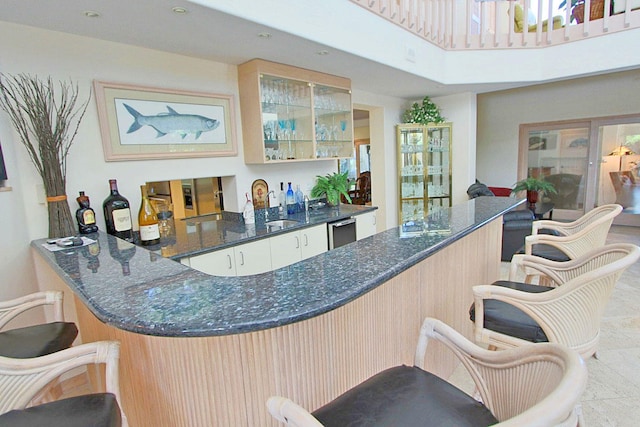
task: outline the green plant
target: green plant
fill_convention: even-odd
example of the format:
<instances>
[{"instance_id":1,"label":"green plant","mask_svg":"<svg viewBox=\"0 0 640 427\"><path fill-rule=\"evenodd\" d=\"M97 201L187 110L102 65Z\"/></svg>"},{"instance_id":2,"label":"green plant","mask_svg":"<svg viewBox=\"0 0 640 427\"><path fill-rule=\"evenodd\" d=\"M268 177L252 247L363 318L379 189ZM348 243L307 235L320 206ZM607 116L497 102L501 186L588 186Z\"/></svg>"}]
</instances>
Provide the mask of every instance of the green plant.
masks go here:
<instances>
[{"instance_id":1,"label":"green plant","mask_svg":"<svg viewBox=\"0 0 640 427\"><path fill-rule=\"evenodd\" d=\"M436 123L441 123L445 121L445 118L441 114L440 108L436 104L432 102L428 96L425 96L422 102L422 104L414 103L411 108L405 111L402 117L403 123L417 123L421 124Z\"/></svg>"},{"instance_id":2,"label":"green plant","mask_svg":"<svg viewBox=\"0 0 640 427\"><path fill-rule=\"evenodd\" d=\"M532 177L528 177L515 183L512 193L516 193L520 191L541 191L547 193L558 194L553 184L550 182Z\"/></svg>"},{"instance_id":3,"label":"green plant","mask_svg":"<svg viewBox=\"0 0 640 427\"><path fill-rule=\"evenodd\" d=\"M348 179L348 170L343 173L334 173L323 176L316 176L317 180L316 185L311 189L311 198L317 198L325 196L328 204L335 206L339 204L340 195L343 195L348 202L351 203L351 199L348 193L349 182Z\"/></svg>"}]
</instances>

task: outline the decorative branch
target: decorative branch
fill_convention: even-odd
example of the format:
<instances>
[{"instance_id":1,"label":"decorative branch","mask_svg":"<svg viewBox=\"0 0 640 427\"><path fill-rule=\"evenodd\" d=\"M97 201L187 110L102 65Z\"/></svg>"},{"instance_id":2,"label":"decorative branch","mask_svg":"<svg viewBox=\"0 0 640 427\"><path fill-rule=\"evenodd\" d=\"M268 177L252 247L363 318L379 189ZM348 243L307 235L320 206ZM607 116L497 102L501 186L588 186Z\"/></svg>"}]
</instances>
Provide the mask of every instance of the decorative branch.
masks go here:
<instances>
[{"instance_id":1,"label":"decorative branch","mask_svg":"<svg viewBox=\"0 0 640 427\"><path fill-rule=\"evenodd\" d=\"M78 86L70 82L59 82L59 92L56 98L54 81L49 77L43 81L36 76L21 74L14 76L0 73L0 106L8 115L22 143L30 156L31 160L42 179L47 197L49 214L49 237L64 237L75 234L75 227L66 198L66 175L67 157L91 97L91 92L86 100L78 105L79 91Z\"/></svg>"}]
</instances>

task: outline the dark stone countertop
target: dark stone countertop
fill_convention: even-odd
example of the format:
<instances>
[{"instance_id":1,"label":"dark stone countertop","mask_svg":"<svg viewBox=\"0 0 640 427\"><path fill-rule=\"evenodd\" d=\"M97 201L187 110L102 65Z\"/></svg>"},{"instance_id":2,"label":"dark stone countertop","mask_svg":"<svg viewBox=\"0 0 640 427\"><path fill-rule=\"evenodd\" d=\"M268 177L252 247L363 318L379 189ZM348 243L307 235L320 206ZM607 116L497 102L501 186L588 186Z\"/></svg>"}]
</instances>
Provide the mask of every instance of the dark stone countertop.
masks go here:
<instances>
[{"instance_id":1,"label":"dark stone countertop","mask_svg":"<svg viewBox=\"0 0 640 427\"><path fill-rule=\"evenodd\" d=\"M42 246L46 239L34 240L31 245L53 268L100 321L120 329L148 335L175 337L215 336L250 332L289 324L322 314L348 303L446 246L460 239L523 202L513 198L481 197L443 210L437 219L440 224L448 224L450 232L430 233L403 239L397 227L289 266L255 276L233 277L218 277L199 272L172 260L160 257L156 252L132 245L101 232L87 236L97 239L97 244L52 253Z\"/></svg>"}]
</instances>

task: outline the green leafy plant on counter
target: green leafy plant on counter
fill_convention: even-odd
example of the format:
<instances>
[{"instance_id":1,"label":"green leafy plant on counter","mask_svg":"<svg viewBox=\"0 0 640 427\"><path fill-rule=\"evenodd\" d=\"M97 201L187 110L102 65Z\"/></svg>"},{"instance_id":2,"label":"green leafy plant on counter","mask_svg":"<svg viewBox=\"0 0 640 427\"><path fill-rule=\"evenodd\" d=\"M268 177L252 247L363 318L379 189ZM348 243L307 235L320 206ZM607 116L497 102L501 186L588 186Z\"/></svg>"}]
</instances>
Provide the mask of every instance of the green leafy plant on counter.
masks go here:
<instances>
[{"instance_id":1,"label":"green leafy plant on counter","mask_svg":"<svg viewBox=\"0 0 640 427\"><path fill-rule=\"evenodd\" d=\"M425 96L421 104L417 103L414 103L411 108L405 111L402 117L403 123L419 123L417 124L441 123L445 121L445 119L441 114L440 108L436 104L432 102L428 96Z\"/></svg>"},{"instance_id":2,"label":"green leafy plant on counter","mask_svg":"<svg viewBox=\"0 0 640 427\"><path fill-rule=\"evenodd\" d=\"M317 181L311 192L311 198L319 198L325 196L328 204L336 207L339 203L341 194L350 203L352 202L348 192L349 185L348 174L348 170L343 173L334 173L323 176L317 176Z\"/></svg>"}]
</instances>

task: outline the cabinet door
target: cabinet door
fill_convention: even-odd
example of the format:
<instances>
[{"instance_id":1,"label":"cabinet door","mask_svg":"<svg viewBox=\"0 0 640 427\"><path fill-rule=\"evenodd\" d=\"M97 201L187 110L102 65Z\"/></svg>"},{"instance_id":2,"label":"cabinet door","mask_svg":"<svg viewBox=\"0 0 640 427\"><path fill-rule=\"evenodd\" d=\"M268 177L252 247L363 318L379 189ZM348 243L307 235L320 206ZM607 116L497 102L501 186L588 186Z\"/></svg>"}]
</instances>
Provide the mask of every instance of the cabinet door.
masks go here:
<instances>
[{"instance_id":1,"label":"cabinet door","mask_svg":"<svg viewBox=\"0 0 640 427\"><path fill-rule=\"evenodd\" d=\"M399 181L399 192L400 196L399 205L399 218L400 224L422 222L427 211L426 178L425 172L426 162L425 158L427 150L427 131L425 126L417 124L404 124L397 126L398 159Z\"/></svg>"},{"instance_id":2,"label":"cabinet door","mask_svg":"<svg viewBox=\"0 0 640 427\"><path fill-rule=\"evenodd\" d=\"M236 270L236 274L240 276L256 274L266 272L272 270L271 263L270 246L269 239L264 239L240 245L233 248L235 258Z\"/></svg>"},{"instance_id":3,"label":"cabinet door","mask_svg":"<svg viewBox=\"0 0 640 427\"><path fill-rule=\"evenodd\" d=\"M441 207L451 207L451 124L440 124L427 126L427 179L428 213L436 211Z\"/></svg>"},{"instance_id":4,"label":"cabinet door","mask_svg":"<svg viewBox=\"0 0 640 427\"><path fill-rule=\"evenodd\" d=\"M270 248L272 269L277 269L292 264L301 260L302 243L299 231L277 235L270 238Z\"/></svg>"},{"instance_id":5,"label":"cabinet door","mask_svg":"<svg viewBox=\"0 0 640 427\"><path fill-rule=\"evenodd\" d=\"M376 234L376 212L372 211L356 216L356 237L358 241L362 239L370 236Z\"/></svg>"},{"instance_id":6,"label":"cabinet door","mask_svg":"<svg viewBox=\"0 0 640 427\"><path fill-rule=\"evenodd\" d=\"M188 258L188 264L181 262L184 264L188 265L192 268L208 274L220 276L235 276L236 272L235 257L233 248L229 248L220 250Z\"/></svg>"},{"instance_id":7,"label":"cabinet door","mask_svg":"<svg viewBox=\"0 0 640 427\"><path fill-rule=\"evenodd\" d=\"M328 245L327 228L326 224L316 226L307 228L300 231L301 250L302 248L301 259L307 259L325 252L328 250Z\"/></svg>"},{"instance_id":8,"label":"cabinet door","mask_svg":"<svg viewBox=\"0 0 640 427\"><path fill-rule=\"evenodd\" d=\"M353 156L353 128L351 98L351 91L324 85L313 84L313 96L316 149L316 158L347 158Z\"/></svg>"}]
</instances>

